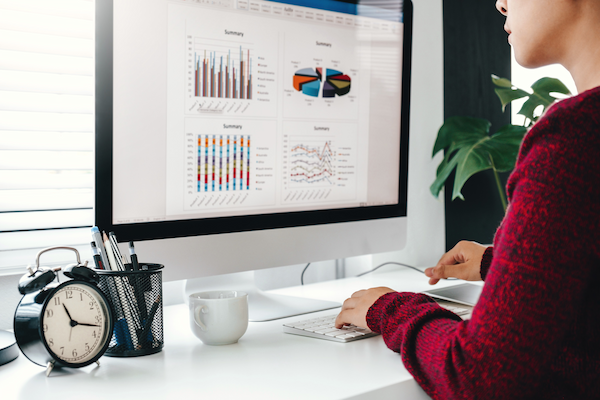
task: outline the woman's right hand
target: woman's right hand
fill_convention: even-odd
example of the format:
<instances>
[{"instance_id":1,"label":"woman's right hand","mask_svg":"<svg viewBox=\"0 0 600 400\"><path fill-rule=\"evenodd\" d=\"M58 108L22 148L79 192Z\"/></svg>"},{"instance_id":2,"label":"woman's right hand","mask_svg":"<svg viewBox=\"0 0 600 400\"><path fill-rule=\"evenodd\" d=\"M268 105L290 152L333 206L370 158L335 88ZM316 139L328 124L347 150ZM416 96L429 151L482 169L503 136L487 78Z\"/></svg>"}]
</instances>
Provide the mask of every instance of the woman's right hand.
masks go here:
<instances>
[{"instance_id":1,"label":"woman's right hand","mask_svg":"<svg viewBox=\"0 0 600 400\"><path fill-rule=\"evenodd\" d=\"M480 267L483 255L487 247L475 242L465 241L461 241L452 249L441 257L436 266L425 269L425 275L429 277L429 284L434 285L441 279L452 277L468 281L481 281Z\"/></svg>"}]
</instances>

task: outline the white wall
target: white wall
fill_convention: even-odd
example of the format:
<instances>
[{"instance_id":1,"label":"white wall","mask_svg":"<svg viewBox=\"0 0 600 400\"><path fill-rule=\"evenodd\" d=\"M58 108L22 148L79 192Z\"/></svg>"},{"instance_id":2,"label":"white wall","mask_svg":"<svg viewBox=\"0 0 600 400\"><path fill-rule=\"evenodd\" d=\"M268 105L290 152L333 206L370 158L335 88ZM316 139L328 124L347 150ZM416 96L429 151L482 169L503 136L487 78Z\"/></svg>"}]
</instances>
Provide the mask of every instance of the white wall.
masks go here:
<instances>
[{"instance_id":1,"label":"white wall","mask_svg":"<svg viewBox=\"0 0 600 400\"><path fill-rule=\"evenodd\" d=\"M406 249L397 252L358 257L346 260L346 276L353 276L386 261L398 261L421 267L432 266L445 251L444 201L434 199L428 190L435 177L435 171L440 159L432 160L431 153L438 130L443 122L443 45L442 0L414 0L415 17L414 21L410 147L409 153L408 212L408 239ZM257 271L256 276L257 285L263 290L298 285L304 264ZM0 329L11 329L14 311L20 298L17 288L18 276L0 276ZM305 273L305 283L335 279L335 261L314 263ZM165 293L165 304L173 303L182 298L178 293ZM165 285L165 292L176 292L181 290L182 285L175 282ZM386 270L397 267L389 266Z\"/></svg>"}]
</instances>

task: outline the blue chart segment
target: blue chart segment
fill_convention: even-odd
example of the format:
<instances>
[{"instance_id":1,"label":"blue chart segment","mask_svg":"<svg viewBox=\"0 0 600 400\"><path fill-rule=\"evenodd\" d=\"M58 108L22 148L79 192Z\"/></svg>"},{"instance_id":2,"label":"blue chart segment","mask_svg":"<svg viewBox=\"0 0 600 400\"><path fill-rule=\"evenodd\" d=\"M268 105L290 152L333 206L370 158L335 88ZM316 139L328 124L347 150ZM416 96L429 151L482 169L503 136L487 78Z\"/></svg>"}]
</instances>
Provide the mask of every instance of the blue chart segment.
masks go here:
<instances>
[{"instance_id":1,"label":"blue chart segment","mask_svg":"<svg viewBox=\"0 0 600 400\"><path fill-rule=\"evenodd\" d=\"M331 186L335 185L335 153L332 147L331 141L322 141L308 141L293 143L290 149L290 182L291 186L301 186L305 185L316 186Z\"/></svg>"},{"instance_id":2,"label":"blue chart segment","mask_svg":"<svg viewBox=\"0 0 600 400\"><path fill-rule=\"evenodd\" d=\"M250 190L250 167L251 135L197 135L197 192L243 191Z\"/></svg>"}]
</instances>

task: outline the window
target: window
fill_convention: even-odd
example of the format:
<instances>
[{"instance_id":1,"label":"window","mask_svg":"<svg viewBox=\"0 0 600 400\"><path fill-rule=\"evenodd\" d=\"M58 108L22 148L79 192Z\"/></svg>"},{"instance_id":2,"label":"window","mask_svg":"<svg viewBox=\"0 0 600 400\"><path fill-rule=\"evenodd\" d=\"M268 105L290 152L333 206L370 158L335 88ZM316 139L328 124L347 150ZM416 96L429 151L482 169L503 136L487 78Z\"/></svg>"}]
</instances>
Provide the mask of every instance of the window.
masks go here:
<instances>
[{"instance_id":1,"label":"window","mask_svg":"<svg viewBox=\"0 0 600 400\"><path fill-rule=\"evenodd\" d=\"M76 247L84 260L90 258L90 227L93 223L93 179L94 79L94 0L0 0L0 272L21 271L24 266L34 263L37 252L44 247L62 245ZM72 252L52 252L42 258L42 265L72 263L74 259Z\"/></svg>"}]
</instances>

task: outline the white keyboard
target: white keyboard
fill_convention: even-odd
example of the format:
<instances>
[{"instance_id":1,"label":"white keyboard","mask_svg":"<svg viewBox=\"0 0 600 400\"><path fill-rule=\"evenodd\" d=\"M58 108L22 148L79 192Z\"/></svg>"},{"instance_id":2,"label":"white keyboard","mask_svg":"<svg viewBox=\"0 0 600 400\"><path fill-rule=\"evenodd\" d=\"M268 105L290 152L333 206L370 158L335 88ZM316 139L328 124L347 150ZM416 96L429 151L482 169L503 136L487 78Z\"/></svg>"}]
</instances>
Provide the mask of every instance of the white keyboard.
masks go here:
<instances>
[{"instance_id":1,"label":"white keyboard","mask_svg":"<svg viewBox=\"0 0 600 400\"><path fill-rule=\"evenodd\" d=\"M286 333L317 338L322 339L345 343L378 335L378 334L368 329L354 326L355 325L345 326L340 329L335 328L335 320L338 314L321 317L312 318L284 324L282 332ZM454 303L440 302L442 306L458 315L464 319L470 316L472 308L467 306L463 307L458 306Z\"/></svg>"},{"instance_id":2,"label":"white keyboard","mask_svg":"<svg viewBox=\"0 0 600 400\"><path fill-rule=\"evenodd\" d=\"M378 335L367 328L360 328L353 325L345 326L340 329L335 328L335 320L338 314L315 318L289 323L283 325L283 331L287 333L305 336L340 342L348 342Z\"/></svg>"},{"instance_id":3,"label":"white keyboard","mask_svg":"<svg viewBox=\"0 0 600 400\"><path fill-rule=\"evenodd\" d=\"M447 304L442 305L443 308L448 309L448 310L453 312L462 318L465 319L465 317L470 316L470 315L472 311L472 307L466 308L461 307Z\"/></svg>"}]
</instances>

